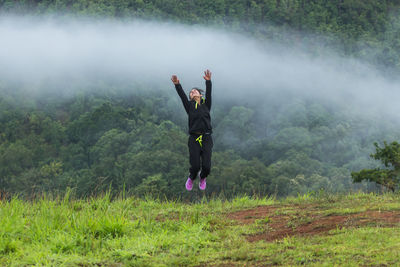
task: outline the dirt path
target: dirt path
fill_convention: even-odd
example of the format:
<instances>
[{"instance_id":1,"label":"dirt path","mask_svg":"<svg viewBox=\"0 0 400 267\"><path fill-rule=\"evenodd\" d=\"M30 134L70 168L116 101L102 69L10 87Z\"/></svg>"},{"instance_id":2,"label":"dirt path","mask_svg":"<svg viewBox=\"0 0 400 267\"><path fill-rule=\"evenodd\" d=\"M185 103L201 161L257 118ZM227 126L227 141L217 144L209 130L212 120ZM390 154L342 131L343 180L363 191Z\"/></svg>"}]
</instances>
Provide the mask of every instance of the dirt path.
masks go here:
<instances>
[{"instance_id":1,"label":"dirt path","mask_svg":"<svg viewBox=\"0 0 400 267\"><path fill-rule=\"evenodd\" d=\"M247 224L260 223L265 225L265 230L259 233L246 236L249 242L253 242L261 240L272 241L282 239L291 236L302 236L322 234L326 234L333 229L347 227L356 227L368 225L378 225L384 227L390 227L400 224L400 211L368 211L343 215L325 215L315 206L309 205L303 206L291 207L291 212L282 212L282 207L268 206L262 206L252 209L240 211L228 214L227 217L242 224Z\"/></svg>"}]
</instances>

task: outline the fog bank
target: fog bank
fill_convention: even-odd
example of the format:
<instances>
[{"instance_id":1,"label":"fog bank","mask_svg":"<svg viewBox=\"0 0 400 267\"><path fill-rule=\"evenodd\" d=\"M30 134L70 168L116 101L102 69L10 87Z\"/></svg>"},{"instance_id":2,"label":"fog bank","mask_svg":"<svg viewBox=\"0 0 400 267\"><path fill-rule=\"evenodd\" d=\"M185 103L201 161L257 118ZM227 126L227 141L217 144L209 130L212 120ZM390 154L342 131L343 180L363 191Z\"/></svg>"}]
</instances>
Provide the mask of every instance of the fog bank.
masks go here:
<instances>
[{"instance_id":1,"label":"fog bank","mask_svg":"<svg viewBox=\"0 0 400 267\"><path fill-rule=\"evenodd\" d=\"M60 21L34 18L4 17L0 19L0 80L23 82L25 84L37 85L50 80L54 82L76 84L87 81L102 79L120 79L156 87L162 90L170 90L172 86L170 75L176 74L186 90L193 86L203 86L202 71L208 68L213 72L214 94L218 97L228 94L239 98L248 97L267 97L284 91L307 97L353 107L360 110L379 112L399 117L400 107L397 103L400 98L399 83L381 76L377 70L354 59L343 58L326 53L330 56L313 57L299 50L294 50L273 42L261 42L244 36L215 29L196 26L186 26L169 23L161 23L137 21L125 22L69 20Z\"/></svg>"}]
</instances>

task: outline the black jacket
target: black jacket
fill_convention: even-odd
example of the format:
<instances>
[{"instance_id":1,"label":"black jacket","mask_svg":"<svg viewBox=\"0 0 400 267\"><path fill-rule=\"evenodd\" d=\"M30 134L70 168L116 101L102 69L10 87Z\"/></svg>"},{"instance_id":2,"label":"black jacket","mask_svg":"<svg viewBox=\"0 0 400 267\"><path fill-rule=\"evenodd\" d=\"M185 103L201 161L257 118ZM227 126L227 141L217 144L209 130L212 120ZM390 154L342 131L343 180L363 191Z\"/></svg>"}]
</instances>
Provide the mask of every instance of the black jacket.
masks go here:
<instances>
[{"instance_id":1,"label":"black jacket","mask_svg":"<svg viewBox=\"0 0 400 267\"><path fill-rule=\"evenodd\" d=\"M189 122L189 134L199 134L212 133L211 120L210 114L211 104L211 90L212 86L211 81L206 81L206 98L201 100L201 103L198 105L196 105L196 101L193 100L189 101L180 84L175 85L176 90L182 101L184 107L189 117L188 124Z\"/></svg>"}]
</instances>

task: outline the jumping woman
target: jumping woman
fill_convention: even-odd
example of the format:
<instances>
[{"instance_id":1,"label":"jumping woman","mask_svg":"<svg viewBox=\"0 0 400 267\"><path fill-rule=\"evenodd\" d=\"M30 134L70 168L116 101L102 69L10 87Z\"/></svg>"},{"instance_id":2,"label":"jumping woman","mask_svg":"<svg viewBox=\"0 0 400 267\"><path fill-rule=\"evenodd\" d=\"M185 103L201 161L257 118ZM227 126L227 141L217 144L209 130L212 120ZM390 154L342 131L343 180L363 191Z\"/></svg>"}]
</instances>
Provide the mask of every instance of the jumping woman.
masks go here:
<instances>
[{"instance_id":1,"label":"jumping woman","mask_svg":"<svg viewBox=\"0 0 400 267\"><path fill-rule=\"evenodd\" d=\"M173 75L171 79L175 86L176 90L182 101L184 107L188 115L189 135L188 145L189 149L189 162L190 160L189 176L186 182L186 190L191 191L193 187L193 181L199 176L200 180L199 185L200 190L206 190L206 177L210 174L212 148L213 146L211 120L210 114L211 104L211 90L212 86L211 81L211 71L205 70L203 78L205 79L206 89L206 94L204 99L200 88L194 88L190 91L188 100L176 75Z\"/></svg>"}]
</instances>

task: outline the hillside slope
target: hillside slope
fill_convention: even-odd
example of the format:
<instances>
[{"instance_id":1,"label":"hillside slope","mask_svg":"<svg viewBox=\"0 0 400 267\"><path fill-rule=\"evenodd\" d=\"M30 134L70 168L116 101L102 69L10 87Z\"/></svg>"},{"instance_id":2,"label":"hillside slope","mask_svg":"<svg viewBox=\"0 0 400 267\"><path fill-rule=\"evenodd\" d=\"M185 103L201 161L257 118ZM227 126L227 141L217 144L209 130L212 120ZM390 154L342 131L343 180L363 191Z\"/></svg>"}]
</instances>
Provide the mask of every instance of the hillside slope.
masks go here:
<instances>
[{"instance_id":1,"label":"hillside slope","mask_svg":"<svg viewBox=\"0 0 400 267\"><path fill-rule=\"evenodd\" d=\"M0 202L0 266L44 265L49 266L242 266L297 265L318 266L325 265L356 266L393 266L398 263L400 247L400 196L392 194L377 195L369 194L331 195L321 193L317 195L307 195L279 200L269 198L257 199L243 197L228 201L202 198L196 203L186 203L179 201L142 200L134 198L121 198L111 201L109 195L99 198L87 200L72 200L67 193L64 199L50 200L45 198L30 203L15 199Z\"/></svg>"}]
</instances>

